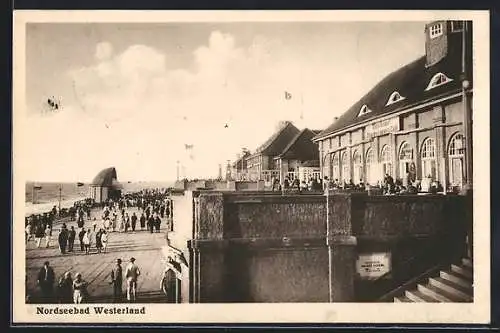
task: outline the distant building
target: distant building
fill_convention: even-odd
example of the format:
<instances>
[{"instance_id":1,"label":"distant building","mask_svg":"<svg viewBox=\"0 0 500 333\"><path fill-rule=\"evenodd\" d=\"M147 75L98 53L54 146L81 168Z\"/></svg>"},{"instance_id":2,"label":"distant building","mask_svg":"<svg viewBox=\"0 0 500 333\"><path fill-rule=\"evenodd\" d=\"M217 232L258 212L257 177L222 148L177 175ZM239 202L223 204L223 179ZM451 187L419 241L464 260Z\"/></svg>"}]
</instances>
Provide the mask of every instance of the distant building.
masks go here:
<instances>
[{"instance_id":1,"label":"distant building","mask_svg":"<svg viewBox=\"0 0 500 333\"><path fill-rule=\"evenodd\" d=\"M232 165L232 179L237 180L248 180L247 158L251 155L249 151L245 149L240 156L239 154L237 158L237 159Z\"/></svg>"},{"instance_id":2,"label":"distant building","mask_svg":"<svg viewBox=\"0 0 500 333\"><path fill-rule=\"evenodd\" d=\"M470 109L472 104L472 31L471 22L453 21L436 21L425 26L426 41L425 45L426 55L400 68L383 79L331 125L313 139L319 144L320 163L322 174L341 181L365 182L372 184L382 181L385 174L391 175L394 179L424 181L438 181L445 188L460 188L467 182L471 183L472 167L471 153L472 142Z\"/></svg>"},{"instance_id":3,"label":"distant building","mask_svg":"<svg viewBox=\"0 0 500 333\"><path fill-rule=\"evenodd\" d=\"M320 178L320 176L318 145L311 140L314 136L320 133L320 131L314 131L306 128L298 133L289 143L278 156L274 157L274 164L280 172L279 178L283 179L287 176L291 181L298 177L300 181L307 181L311 178Z\"/></svg>"},{"instance_id":4,"label":"distant building","mask_svg":"<svg viewBox=\"0 0 500 333\"><path fill-rule=\"evenodd\" d=\"M300 130L289 121L285 121L280 123L276 132L252 154L246 158L249 180L263 180L269 182L273 177L278 178L280 174L279 166L275 165L275 161L274 158L278 156L300 131Z\"/></svg>"},{"instance_id":5,"label":"distant building","mask_svg":"<svg viewBox=\"0 0 500 333\"><path fill-rule=\"evenodd\" d=\"M112 199L119 198L121 194L122 186L117 179L117 175L115 167L111 167L103 170L99 172L92 182L89 187L89 197L95 200L95 202L100 203L104 202L108 199Z\"/></svg>"},{"instance_id":6,"label":"distant building","mask_svg":"<svg viewBox=\"0 0 500 333\"><path fill-rule=\"evenodd\" d=\"M310 178L320 178L320 173L318 147L316 143L312 141L313 137L321 132L308 129L300 130L289 121L285 121L280 123L275 133L252 154L247 153L240 157L233 165L240 180L249 180L253 181L260 180L265 181L268 186L273 178L282 181L287 177L291 180L297 178L306 181Z\"/></svg>"}]
</instances>

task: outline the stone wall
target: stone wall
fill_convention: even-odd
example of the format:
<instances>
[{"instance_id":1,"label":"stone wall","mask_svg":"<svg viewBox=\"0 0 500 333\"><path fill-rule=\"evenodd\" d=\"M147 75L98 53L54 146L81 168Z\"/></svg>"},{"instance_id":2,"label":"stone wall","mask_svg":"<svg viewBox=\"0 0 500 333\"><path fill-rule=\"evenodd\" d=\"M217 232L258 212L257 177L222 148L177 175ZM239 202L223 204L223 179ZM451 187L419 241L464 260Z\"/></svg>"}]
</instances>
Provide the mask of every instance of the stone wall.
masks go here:
<instances>
[{"instance_id":1,"label":"stone wall","mask_svg":"<svg viewBox=\"0 0 500 333\"><path fill-rule=\"evenodd\" d=\"M194 220L194 237L190 244L190 250L193 257L192 274L193 302L329 302L364 301L373 300L431 266L460 257L464 239L465 211L464 197L452 196L370 196L359 193L332 194L327 197L323 195L276 195L260 192L251 193L233 192L201 192L196 202L199 213ZM356 262L359 255L374 252L387 252L391 254L391 271L380 279L364 280L356 270ZM329 267L332 277L329 281Z\"/></svg>"}]
</instances>

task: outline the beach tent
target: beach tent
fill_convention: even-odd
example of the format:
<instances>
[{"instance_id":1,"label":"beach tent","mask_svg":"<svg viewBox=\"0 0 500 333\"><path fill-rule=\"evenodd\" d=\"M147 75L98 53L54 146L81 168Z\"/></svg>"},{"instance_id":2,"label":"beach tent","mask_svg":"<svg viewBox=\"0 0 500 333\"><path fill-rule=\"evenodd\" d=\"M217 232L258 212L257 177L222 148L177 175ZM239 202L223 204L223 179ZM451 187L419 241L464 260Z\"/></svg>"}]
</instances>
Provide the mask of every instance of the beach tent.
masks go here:
<instances>
[{"instance_id":1,"label":"beach tent","mask_svg":"<svg viewBox=\"0 0 500 333\"><path fill-rule=\"evenodd\" d=\"M92 182L89 187L89 197L95 200L96 203L100 203L105 202L108 198L113 199L120 197L123 186L118 182L116 169L114 167L110 167L103 170L98 173Z\"/></svg>"}]
</instances>

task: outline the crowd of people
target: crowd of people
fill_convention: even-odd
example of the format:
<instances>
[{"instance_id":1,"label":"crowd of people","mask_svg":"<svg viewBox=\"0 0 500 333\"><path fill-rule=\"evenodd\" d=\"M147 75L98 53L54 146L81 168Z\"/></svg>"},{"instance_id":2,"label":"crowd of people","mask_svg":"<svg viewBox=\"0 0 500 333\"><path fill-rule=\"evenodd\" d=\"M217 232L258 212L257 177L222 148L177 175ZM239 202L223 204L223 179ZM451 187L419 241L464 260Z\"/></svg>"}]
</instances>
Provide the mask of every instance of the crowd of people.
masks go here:
<instances>
[{"instance_id":1,"label":"crowd of people","mask_svg":"<svg viewBox=\"0 0 500 333\"><path fill-rule=\"evenodd\" d=\"M65 221L59 229L59 234L55 240L58 244L61 255L76 252L75 241L79 241L80 252L88 255L95 249L97 253L106 253L110 239L111 234L115 232L127 233L142 230L152 233L159 233L162 227L162 220L167 220L167 228L172 222L173 204L168 190L150 189L132 193L127 193L118 198L106 200L95 213L96 204L92 201L88 200L76 202L70 211L75 213L61 215L55 206L50 212L31 216L26 219L26 241L35 240L37 249L43 245L47 248L51 246L54 222L61 218ZM89 299L87 284L79 273L72 276L71 272L64 272L55 289L56 277L52 268L47 261L38 273L37 281L41 294L41 302L46 303L83 303ZM136 300L137 281L140 271L135 263L135 259L131 258L130 263L125 270L125 277L127 285L127 300L131 302ZM121 302L122 277L121 260L117 259L116 264L112 271L110 284L113 285L113 300ZM76 225L67 226L76 221ZM46 244L41 244L44 239Z\"/></svg>"},{"instance_id":2,"label":"crowd of people","mask_svg":"<svg viewBox=\"0 0 500 333\"><path fill-rule=\"evenodd\" d=\"M385 195L410 194L416 194L420 192L425 192L433 194L439 193L443 191L442 185L436 181L429 181L425 187L425 191L422 182L407 177L405 182L400 179L394 180L394 178L388 174L385 174L383 181L378 181L376 185L365 184L361 178L358 183L354 183L352 179L341 181L337 179L331 180L326 175L323 179L319 178L310 178L306 183L305 179L301 181L297 178L291 179L287 175L281 183L277 177L272 180L272 191L291 192L321 192L327 189L331 190L364 192L373 193L377 193Z\"/></svg>"},{"instance_id":3,"label":"crowd of people","mask_svg":"<svg viewBox=\"0 0 500 333\"><path fill-rule=\"evenodd\" d=\"M40 297L39 301L42 303L52 303L67 304L71 303L78 304L90 302L91 298L88 288L88 282L83 279L82 274L78 272L73 277L70 271L65 272L56 284L56 276L53 269L50 265L49 261L45 261L43 267L39 270L37 278L37 284L40 290ZM116 263L110 271L110 279L109 283L112 287L113 295L113 302L119 303L123 301L123 283L124 277L126 282L126 300L134 303L137 299L137 285L138 279L141 273L134 257L131 257L124 274L121 264L121 259L116 259ZM31 300L27 299L28 303Z\"/></svg>"}]
</instances>

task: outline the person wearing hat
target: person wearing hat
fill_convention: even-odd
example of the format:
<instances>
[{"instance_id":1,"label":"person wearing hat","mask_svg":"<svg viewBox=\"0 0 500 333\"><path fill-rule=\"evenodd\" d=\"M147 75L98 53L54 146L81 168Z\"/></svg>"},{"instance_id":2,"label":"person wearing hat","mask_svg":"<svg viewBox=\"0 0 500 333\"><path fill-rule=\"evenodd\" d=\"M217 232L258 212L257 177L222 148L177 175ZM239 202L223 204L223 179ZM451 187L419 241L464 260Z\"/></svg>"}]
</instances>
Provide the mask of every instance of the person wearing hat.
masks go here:
<instances>
[{"instance_id":1,"label":"person wearing hat","mask_svg":"<svg viewBox=\"0 0 500 333\"><path fill-rule=\"evenodd\" d=\"M111 273L111 280L110 284L114 285L113 286L113 301L116 302L120 302L122 297L122 284L123 278L122 274L121 259L116 259L116 264L112 270Z\"/></svg>"},{"instance_id":2,"label":"person wearing hat","mask_svg":"<svg viewBox=\"0 0 500 333\"><path fill-rule=\"evenodd\" d=\"M71 276L71 274L68 270L64 275L59 281L58 287L59 287L58 293L59 298L59 302L63 304L68 304L72 303L73 284L73 280Z\"/></svg>"},{"instance_id":3,"label":"person wearing hat","mask_svg":"<svg viewBox=\"0 0 500 333\"><path fill-rule=\"evenodd\" d=\"M127 299L130 303L136 300L137 281L140 274L140 271L138 267L135 263L135 259L136 258L132 257L126 269L125 276L127 280Z\"/></svg>"},{"instance_id":4,"label":"person wearing hat","mask_svg":"<svg viewBox=\"0 0 500 333\"><path fill-rule=\"evenodd\" d=\"M63 224L58 237L59 247L62 254L64 254L66 253L66 249L69 236L68 231L66 227L66 224L63 223Z\"/></svg>"},{"instance_id":5,"label":"person wearing hat","mask_svg":"<svg viewBox=\"0 0 500 333\"><path fill-rule=\"evenodd\" d=\"M53 292L53 286L55 279L55 275L53 269L49 266L49 262L45 261L43 266L40 270L37 278L37 282L40 287L42 296L42 300L44 303L48 303L52 300Z\"/></svg>"}]
</instances>

